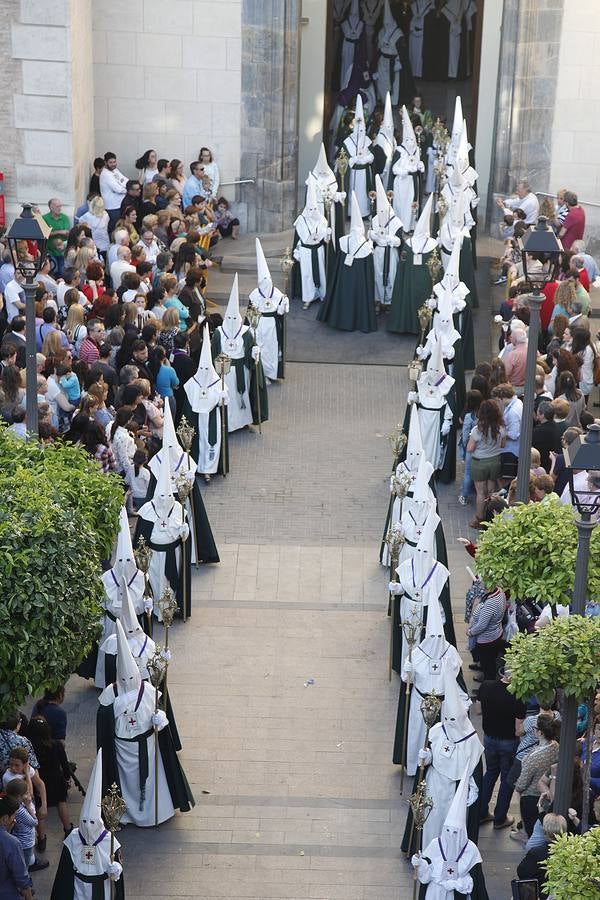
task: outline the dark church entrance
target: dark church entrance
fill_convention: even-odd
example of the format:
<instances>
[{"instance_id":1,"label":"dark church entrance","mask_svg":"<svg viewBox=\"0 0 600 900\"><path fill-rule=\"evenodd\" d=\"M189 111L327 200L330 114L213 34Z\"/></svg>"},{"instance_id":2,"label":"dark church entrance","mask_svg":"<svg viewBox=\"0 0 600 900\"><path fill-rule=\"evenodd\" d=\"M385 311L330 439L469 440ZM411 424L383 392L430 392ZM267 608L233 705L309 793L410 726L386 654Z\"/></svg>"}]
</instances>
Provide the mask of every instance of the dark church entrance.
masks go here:
<instances>
[{"instance_id":1,"label":"dark church entrance","mask_svg":"<svg viewBox=\"0 0 600 900\"><path fill-rule=\"evenodd\" d=\"M390 90L397 139L401 140L401 105L406 104L414 124L425 126L421 139L425 145L428 131L439 116L451 132L456 96L460 94L471 144L475 144L482 21L484 0L328 0L328 10L323 135L329 158L333 161L349 129L358 91L362 96L370 136L374 137L381 122L386 93ZM415 116L413 101L415 95L422 97L421 111Z\"/></svg>"}]
</instances>

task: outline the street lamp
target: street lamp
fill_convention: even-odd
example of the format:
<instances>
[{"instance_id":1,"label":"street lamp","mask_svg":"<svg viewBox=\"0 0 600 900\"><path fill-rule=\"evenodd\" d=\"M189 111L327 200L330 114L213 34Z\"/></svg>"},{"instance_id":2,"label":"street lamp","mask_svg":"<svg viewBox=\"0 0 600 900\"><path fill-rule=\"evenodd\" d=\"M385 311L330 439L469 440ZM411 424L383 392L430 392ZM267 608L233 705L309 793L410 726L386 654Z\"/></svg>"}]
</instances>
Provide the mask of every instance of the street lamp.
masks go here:
<instances>
[{"instance_id":1,"label":"street lamp","mask_svg":"<svg viewBox=\"0 0 600 900\"><path fill-rule=\"evenodd\" d=\"M578 544L572 602L572 614L584 615L587 596L587 583L591 534L597 523L597 514L600 509L600 488L594 483L582 483L576 476L577 472L600 475L600 425L595 423L590 425L585 435L578 436L572 444L564 450L565 465L567 469L572 503L578 514L575 518L578 534ZM561 712L561 734L556 787L553 807L555 812L565 815L571 803L573 768L576 744L578 698L566 697Z\"/></svg>"},{"instance_id":2,"label":"street lamp","mask_svg":"<svg viewBox=\"0 0 600 900\"><path fill-rule=\"evenodd\" d=\"M527 503L529 499L529 488L535 390L535 379L538 341L540 329L540 310L545 298L542 290L545 285L555 280L560 256L564 248L548 224L546 217L540 216L536 225L529 229L518 242L522 258L524 280L532 292L527 298L530 311L524 394L523 401L516 497L518 502Z\"/></svg>"},{"instance_id":3,"label":"street lamp","mask_svg":"<svg viewBox=\"0 0 600 900\"><path fill-rule=\"evenodd\" d=\"M35 278L46 260L48 239L52 230L41 217L34 213L31 204L23 204L22 213L14 221L6 236L14 267L25 278L26 312L26 425L28 434L37 436L38 424L36 347L35 322ZM34 242L37 246L38 254L36 258L23 258L19 251L19 243L24 242Z\"/></svg>"}]
</instances>

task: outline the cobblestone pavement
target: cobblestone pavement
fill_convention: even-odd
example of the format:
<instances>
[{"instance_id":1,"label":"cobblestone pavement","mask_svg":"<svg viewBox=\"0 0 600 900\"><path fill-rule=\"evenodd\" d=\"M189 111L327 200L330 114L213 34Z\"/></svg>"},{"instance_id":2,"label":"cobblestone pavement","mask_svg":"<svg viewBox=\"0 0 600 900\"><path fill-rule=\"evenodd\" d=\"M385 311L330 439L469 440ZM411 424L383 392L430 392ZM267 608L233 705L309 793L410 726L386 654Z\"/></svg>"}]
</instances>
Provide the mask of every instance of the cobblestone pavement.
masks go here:
<instances>
[{"instance_id":1,"label":"cobblestone pavement","mask_svg":"<svg viewBox=\"0 0 600 900\"><path fill-rule=\"evenodd\" d=\"M168 897L243 900L405 900L412 890L412 874L399 849L408 804L399 794L399 773L390 760L400 680L387 680L388 628L386 574L376 561L386 507L391 456L385 435L404 414L406 371L398 368L293 364L285 383L270 389L271 418L260 435L248 431L231 437L231 476L214 480L203 493L223 562L193 573L193 617L173 628L169 684L184 746L181 757L197 801L195 810L156 829L122 831L128 900L156 900ZM68 687L69 757L77 760L85 783L93 759L96 690L74 677ZM440 507L448 542L455 612L459 631L468 560L454 538L464 532L470 511L458 506L456 486L440 489ZM520 851L506 837L484 833L481 842L491 900L503 900ZM38 897L46 899L60 851L57 823L51 812L48 847L51 869L34 877ZM71 792L70 811L77 822L79 796Z\"/></svg>"}]
</instances>

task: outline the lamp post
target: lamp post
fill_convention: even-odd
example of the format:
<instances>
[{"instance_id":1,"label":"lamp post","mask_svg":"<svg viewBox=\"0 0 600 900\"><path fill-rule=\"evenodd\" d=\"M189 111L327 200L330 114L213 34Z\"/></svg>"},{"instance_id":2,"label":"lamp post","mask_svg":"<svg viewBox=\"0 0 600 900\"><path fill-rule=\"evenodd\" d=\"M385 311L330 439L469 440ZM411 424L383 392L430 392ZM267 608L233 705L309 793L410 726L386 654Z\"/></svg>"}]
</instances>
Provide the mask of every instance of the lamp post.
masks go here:
<instances>
[{"instance_id":1,"label":"lamp post","mask_svg":"<svg viewBox=\"0 0 600 900\"><path fill-rule=\"evenodd\" d=\"M52 230L41 217L34 213L31 204L23 204L22 213L14 221L6 236L14 267L25 278L26 312L26 427L29 436L37 436L38 424L35 307L35 278L46 260L48 239ZM19 245L24 241L37 243L38 255L35 259L24 258L19 251Z\"/></svg>"},{"instance_id":2,"label":"lamp post","mask_svg":"<svg viewBox=\"0 0 600 900\"><path fill-rule=\"evenodd\" d=\"M519 239L519 247L522 257L524 280L533 291L528 297L530 313L523 408L521 427L516 496L517 502L527 503L529 499L529 488L535 390L535 379L538 341L540 329L540 310L545 298L541 288L555 279L560 254L563 250L562 245L550 227L545 217L540 216L536 226L529 229L523 239Z\"/></svg>"},{"instance_id":3,"label":"lamp post","mask_svg":"<svg viewBox=\"0 0 600 900\"><path fill-rule=\"evenodd\" d=\"M578 544L572 600L572 613L584 616L587 597L587 582L590 551L590 543L592 532L597 523L596 519L600 506L600 487L596 484L581 483L583 479L577 478L577 473L594 473L600 477L600 425L595 423L590 425L585 435L578 436L572 444L564 450L565 464L567 468L572 503L577 513L575 520L578 532ZM578 699L566 696L561 711L561 734L556 786L553 807L554 811L565 816L571 803L573 768L577 736L576 732Z\"/></svg>"}]
</instances>

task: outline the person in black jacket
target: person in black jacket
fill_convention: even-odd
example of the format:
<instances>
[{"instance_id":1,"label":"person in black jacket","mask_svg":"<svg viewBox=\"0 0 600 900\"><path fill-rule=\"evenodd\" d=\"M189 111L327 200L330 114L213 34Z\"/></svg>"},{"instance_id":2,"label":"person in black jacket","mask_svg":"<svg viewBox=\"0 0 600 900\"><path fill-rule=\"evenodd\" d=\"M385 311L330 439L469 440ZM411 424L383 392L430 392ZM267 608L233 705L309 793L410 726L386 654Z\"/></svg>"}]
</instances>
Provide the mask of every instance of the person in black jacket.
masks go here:
<instances>
[{"instance_id":1,"label":"person in black jacket","mask_svg":"<svg viewBox=\"0 0 600 900\"><path fill-rule=\"evenodd\" d=\"M548 473L551 467L551 452L558 453L561 449L561 437L560 430L554 421L554 411L551 402L544 401L539 404L536 415L538 424L533 428L532 442L532 446L540 451L541 464Z\"/></svg>"}]
</instances>

